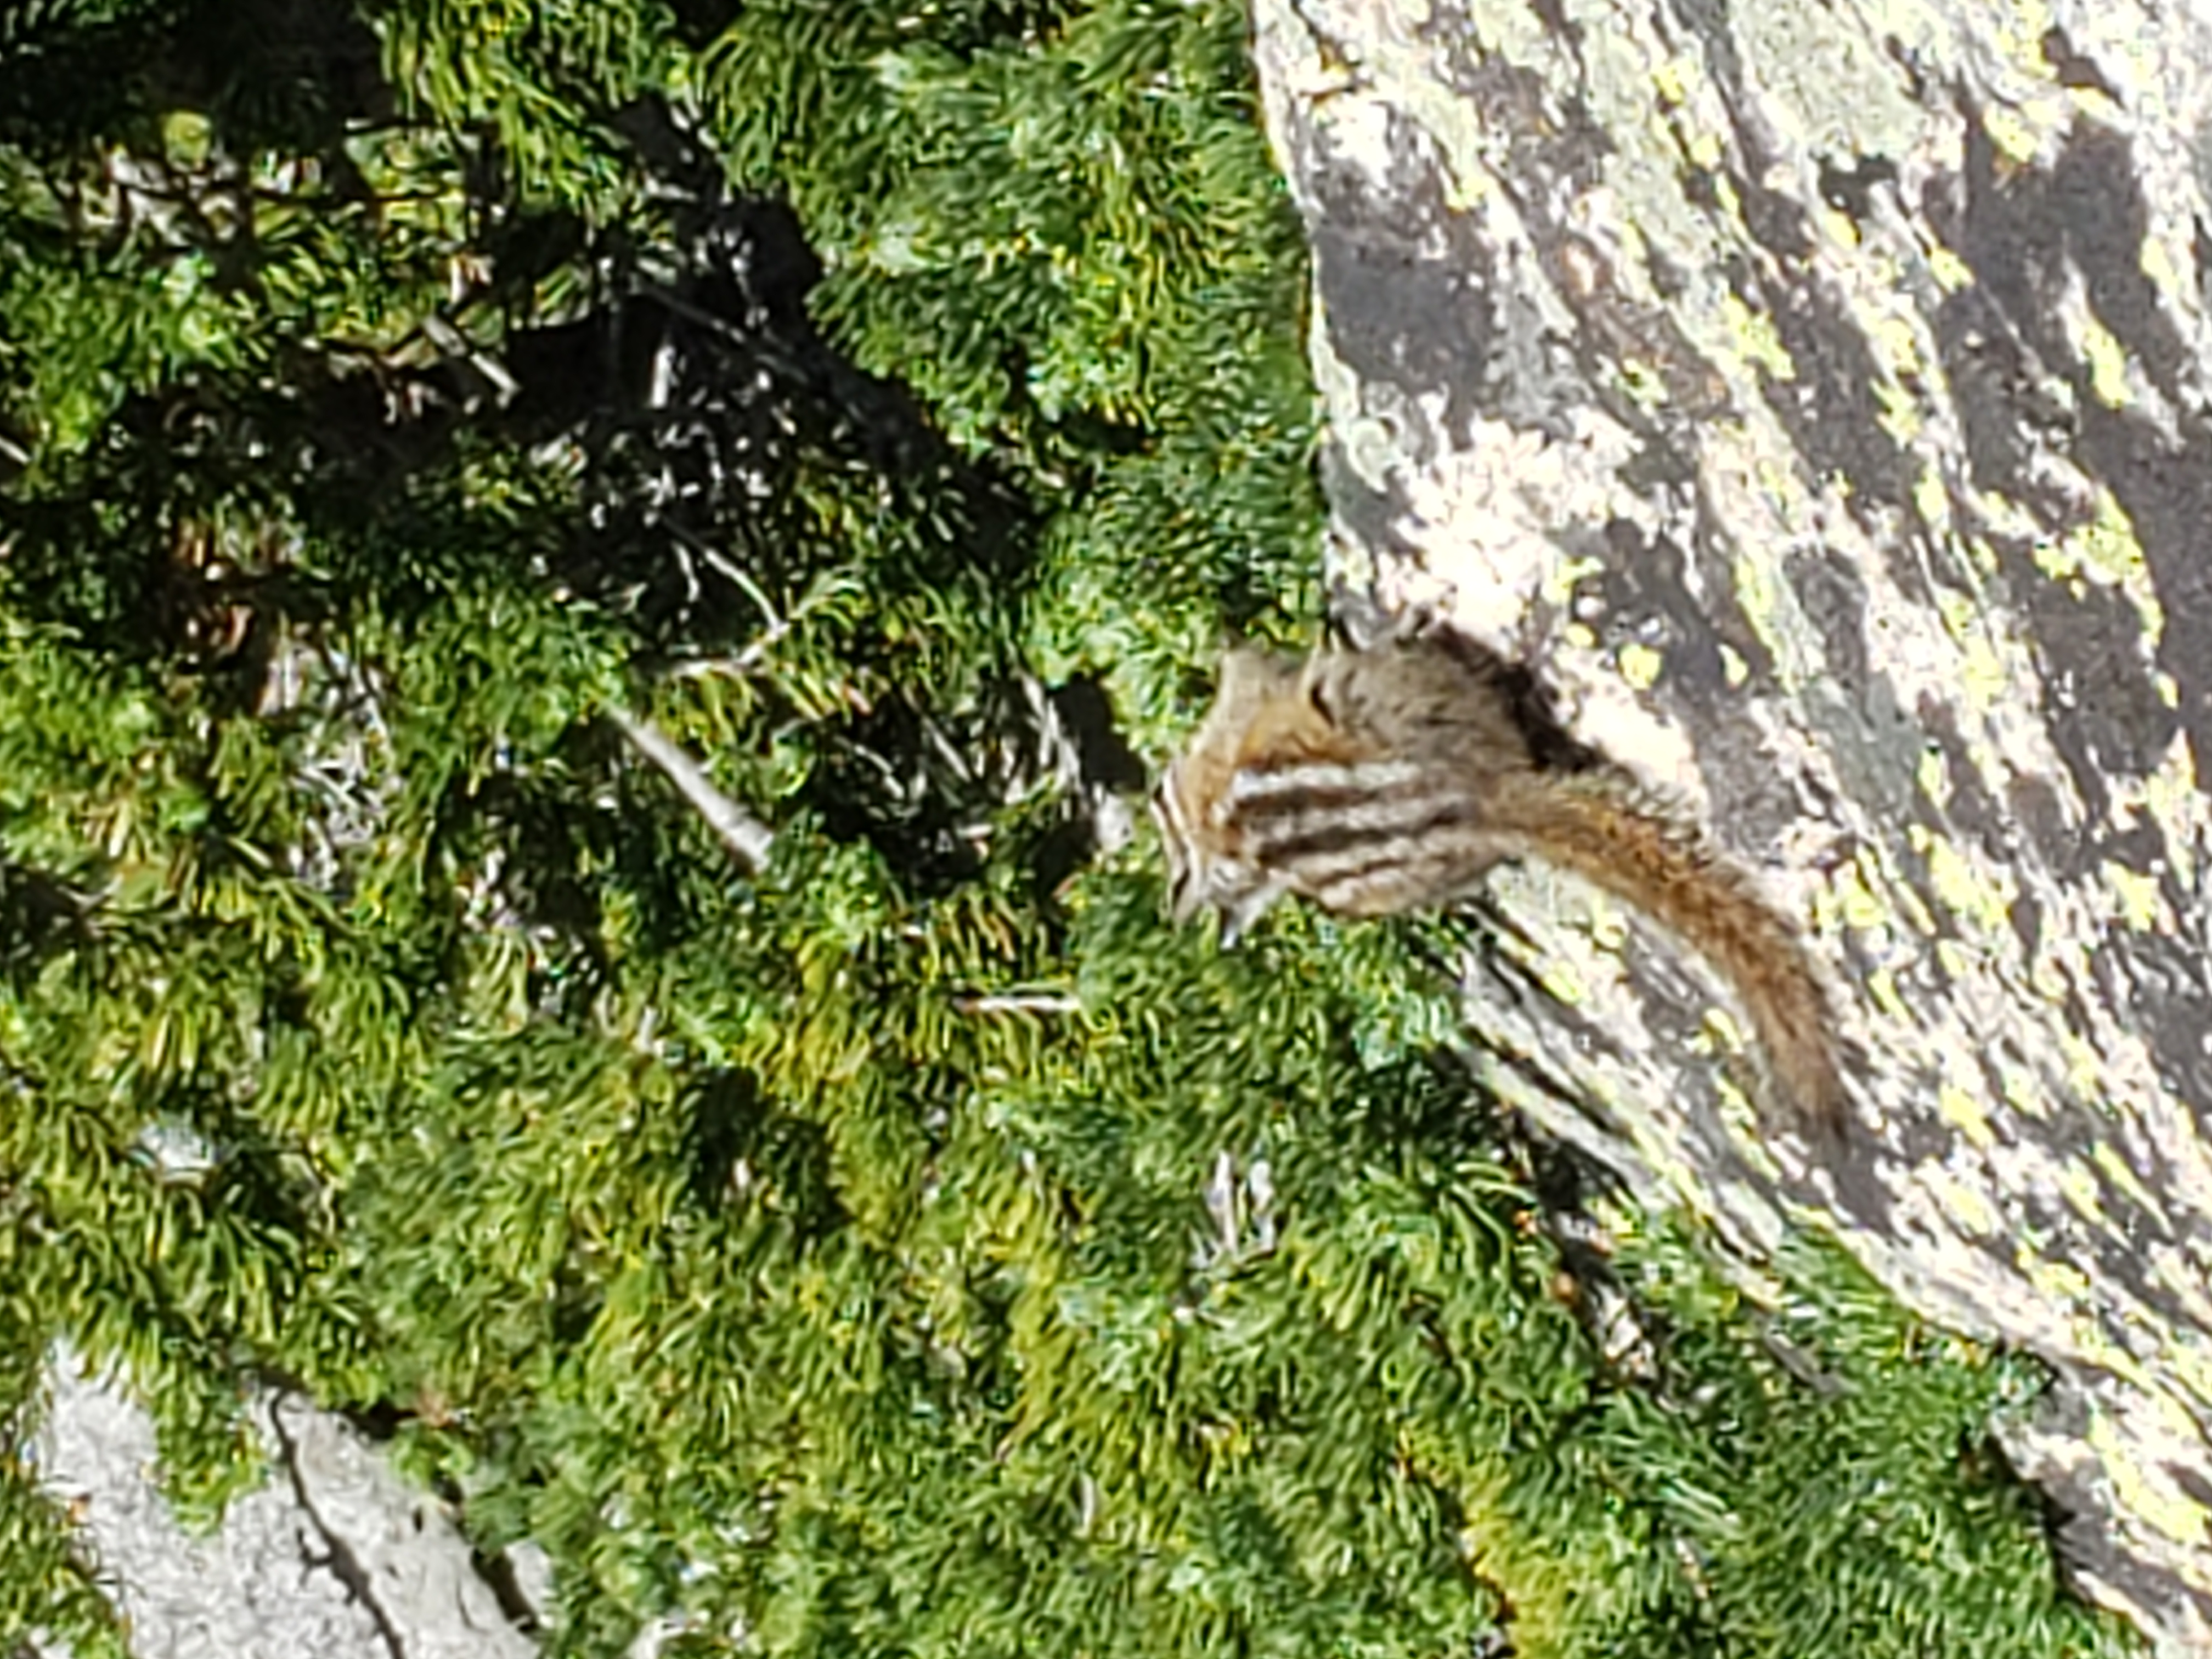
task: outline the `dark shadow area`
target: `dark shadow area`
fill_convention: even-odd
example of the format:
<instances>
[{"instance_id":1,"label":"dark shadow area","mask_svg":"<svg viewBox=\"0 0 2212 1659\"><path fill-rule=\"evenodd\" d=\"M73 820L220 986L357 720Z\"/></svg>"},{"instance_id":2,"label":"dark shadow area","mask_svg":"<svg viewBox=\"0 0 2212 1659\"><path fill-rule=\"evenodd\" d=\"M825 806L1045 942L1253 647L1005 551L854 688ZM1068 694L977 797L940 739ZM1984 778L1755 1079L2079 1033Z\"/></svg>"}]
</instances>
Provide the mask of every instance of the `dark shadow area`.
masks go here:
<instances>
[{"instance_id":1,"label":"dark shadow area","mask_svg":"<svg viewBox=\"0 0 2212 1659\"><path fill-rule=\"evenodd\" d=\"M130 397L94 450L53 464L32 497L0 500L10 606L224 719L265 716L272 668L289 652L319 651L366 609L406 625L432 623L456 589L582 606L629 635L641 678L698 671L745 681L757 763L797 732L810 763L793 796L836 839L866 842L917 896L973 878L994 854L971 830L1024 801L1023 836L1047 893L1096 848L1089 799L1139 773L1095 687L1070 692L1079 732L1014 656L1040 514L1006 480L951 448L902 386L860 369L822 337L807 307L823 270L788 206L728 193L721 161L658 103L605 109L597 137L649 186L650 218L597 225L530 206L480 137L453 138L473 228L452 257L482 272L481 283L397 345L376 349L313 333L308 319L276 312L253 364ZM0 70L0 133L12 116L68 147L122 142L159 154L158 112L196 105L197 84L251 88L207 109L220 145L286 147L317 157L320 179L298 197L338 237L374 246L380 206L344 153L346 135L393 118L373 37L343 8L264 0L231 12L184 7L160 27L72 21L70 7L19 4L0 14L15 69ZM579 937L597 927L580 856L614 850L636 878L666 848L573 819L589 809L515 779L447 802L440 833L550 853L553 863L501 896L517 916ZM179 201L164 233L252 293L270 257L227 200L245 185L215 164L163 185ZM843 713L787 705L762 665L805 625L809 660L842 685ZM148 80L61 112L48 94L106 64L161 61ZM471 474L491 459L521 486L489 503ZM624 767L630 759L580 739L571 758ZM959 639L915 637L937 614L962 618ZM808 617L824 593L840 596L832 623ZM872 544L850 545L843 523L866 523Z\"/></svg>"},{"instance_id":2,"label":"dark shadow area","mask_svg":"<svg viewBox=\"0 0 2212 1659\"><path fill-rule=\"evenodd\" d=\"M683 1153L691 1198L702 1211L712 1213L731 1205L757 1206L782 1217L800 1246L839 1233L848 1218L837 1195L828 1142L822 1125L779 1109L749 1074L726 1070L709 1074L687 1093L681 1107L687 1117Z\"/></svg>"}]
</instances>

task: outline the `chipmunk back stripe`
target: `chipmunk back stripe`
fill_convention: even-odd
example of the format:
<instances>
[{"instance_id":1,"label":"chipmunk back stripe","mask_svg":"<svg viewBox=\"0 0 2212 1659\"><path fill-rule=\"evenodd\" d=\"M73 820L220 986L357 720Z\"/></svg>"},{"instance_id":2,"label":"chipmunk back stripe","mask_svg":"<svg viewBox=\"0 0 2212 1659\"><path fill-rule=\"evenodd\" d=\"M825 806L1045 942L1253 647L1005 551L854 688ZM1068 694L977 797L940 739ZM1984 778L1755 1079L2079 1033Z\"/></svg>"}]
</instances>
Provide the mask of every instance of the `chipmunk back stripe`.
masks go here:
<instances>
[{"instance_id":1,"label":"chipmunk back stripe","mask_svg":"<svg viewBox=\"0 0 2212 1659\"><path fill-rule=\"evenodd\" d=\"M1260 861L1284 866L1294 874L1303 866L1324 863L1340 854L1352 854L1366 861L1385 863L1419 858L1425 840L1480 821L1480 803L1456 791L1431 789L1400 799L1372 798L1356 802L1334 802L1268 815L1243 814L1237 820L1247 852Z\"/></svg>"},{"instance_id":2,"label":"chipmunk back stripe","mask_svg":"<svg viewBox=\"0 0 2212 1659\"><path fill-rule=\"evenodd\" d=\"M1255 805L1284 797L1362 798L1432 778L1433 769L1409 761L1354 763L1314 763L1237 769L1231 778L1227 796L1231 804Z\"/></svg>"},{"instance_id":3,"label":"chipmunk back stripe","mask_svg":"<svg viewBox=\"0 0 2212 1659\"><path fill-rule=\"evenodd\" d=\"M1412 894L1425 896L1429 902L1442 902L1472 885L1496 860L1496 848L1488 837L1472 830L1451 837L1433 834L1420 844L1348 848L1337 857L1316 857L1299 863L1292 885L1331 909L1371 915L1379 908L1395 908L1403 902L1386 896Z\"/></svg>"}]
</instances>

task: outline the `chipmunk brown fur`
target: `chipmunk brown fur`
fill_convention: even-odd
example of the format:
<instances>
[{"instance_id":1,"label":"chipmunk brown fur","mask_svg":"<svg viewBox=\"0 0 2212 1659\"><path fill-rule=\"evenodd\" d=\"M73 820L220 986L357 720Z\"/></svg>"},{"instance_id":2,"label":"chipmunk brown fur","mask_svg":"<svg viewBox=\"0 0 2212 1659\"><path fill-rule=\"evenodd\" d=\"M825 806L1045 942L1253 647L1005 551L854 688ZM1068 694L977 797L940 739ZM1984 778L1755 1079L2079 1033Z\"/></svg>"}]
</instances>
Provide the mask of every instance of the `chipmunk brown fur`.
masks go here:
<instances>
[{"instance_id":1,"label":"chipmunk brown fur","mask_svg":"<svg viewBox=\"0 0 2212 1659\"><path fill-rule=\"evenodd\" d=\"M1365 650L1327 647L1300 660L1244 648L1226 654L1215 705L1153 798L1169 860L1172 912L1179 922L1208 908L1219 911L1229 942L1285 893L1308 898L1338 915L1374 918L1461 899L1499 861L1531 856L1589 881L1673 932L1727 977L1749 1017L1787 1106L1804 1126L1830 1140L1841 1137L1846 1116L1831 1005L1797 931L1759 894L1750 878L1617 768L1601 762L1568 769L1541 763L1528 715L1526 677L1473 642L1437 631Z\"/></svg>"}]
</instances>

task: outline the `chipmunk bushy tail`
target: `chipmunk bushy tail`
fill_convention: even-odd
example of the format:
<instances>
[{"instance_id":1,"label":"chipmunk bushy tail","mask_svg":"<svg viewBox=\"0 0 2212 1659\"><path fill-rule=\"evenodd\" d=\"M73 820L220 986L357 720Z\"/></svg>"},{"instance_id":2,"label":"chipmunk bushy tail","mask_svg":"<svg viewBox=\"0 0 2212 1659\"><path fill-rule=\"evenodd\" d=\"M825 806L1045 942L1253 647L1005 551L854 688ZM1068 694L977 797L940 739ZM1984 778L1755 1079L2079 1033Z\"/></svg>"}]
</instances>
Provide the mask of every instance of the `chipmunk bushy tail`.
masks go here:
<instances>
[{"instance_id":1,"label":"chipmunk bushy tail","mask_svg":"<svg viewBox=\"0 0 2212 1659\"><path fill-rule=\"evenodd\" d=\"M1831 1144L1841 1141L1848 1121L1830 1000L1798 932L1758 891L1750 878L1680 818L1659 807L1626 775L1601 768L1576 773L1527 770L1495 781L1485 802L1486 827L1521 852L1586 880L1660 924L1702 956L1729 982L1757 1035L1782 1103L1805 1128Z\"/></svg>"}]
</instances>

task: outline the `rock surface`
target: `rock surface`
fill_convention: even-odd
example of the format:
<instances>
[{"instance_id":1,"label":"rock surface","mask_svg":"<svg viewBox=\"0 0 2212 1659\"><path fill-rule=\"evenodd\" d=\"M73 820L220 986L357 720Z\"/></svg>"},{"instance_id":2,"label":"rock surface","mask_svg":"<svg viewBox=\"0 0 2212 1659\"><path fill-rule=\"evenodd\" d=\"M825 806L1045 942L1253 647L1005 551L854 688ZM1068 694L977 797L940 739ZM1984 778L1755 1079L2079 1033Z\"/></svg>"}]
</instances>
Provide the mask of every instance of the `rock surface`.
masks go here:
<instances>
[{"instance_id":1,"label":"rock surface","mask_svg":"<svg viewBox=\"0 0 2212 1659\"><path fill-rule=\"evenodd\" d=\"M280 1392L262 1395L254 1412L273 1467L264 1486L230 1504L216 1534L189 1535L175 1522L154 1477L157 1462L153 1423L143 1409L111 1384L82 1376L66 1356L49 1368L50 1406L33 1450L46 1486L72 1506L86 1547L113 1594L134 1654L170 1659L526 1659L538 1650L474 1565L470 1547L435 1499L409 1486L342 1420Z\"/></svg>"},{"instance_id":2,"label":"rock surface","mask_svg":"<svg viewBox=\"0 0 2212 1659\"><path fill-rule=\"evenodd\" d=\"M2056 1501L2075 1582L2179 1653L2212 1651L2212 1018L2200 757L2212 732L2212 427L2203 286L2212 25L2138 0L2019 9L1778 3L1255 0L1255 43L1272 134L1316 251L1315 359L1328 407L1336 576L1342 593L1434 613L1543 667L1577 733L1686 799L1807 927L1834 975L1856 1062L1860 1150L1811 1172L1791 1149L1756 1147L1711 1056L1732 1043L1694 969L1584 892L1526 870L1497 884L1546 998L1474 995L1468 1012L1499 1093L1659 1194L1689 1203L1755 1249L1796 1215L1831 1227L1905 1301L1946 1325L2033 1350L2058 1374L2046 1410L2008 1449Z\"/></svg>"}]
</instances>

